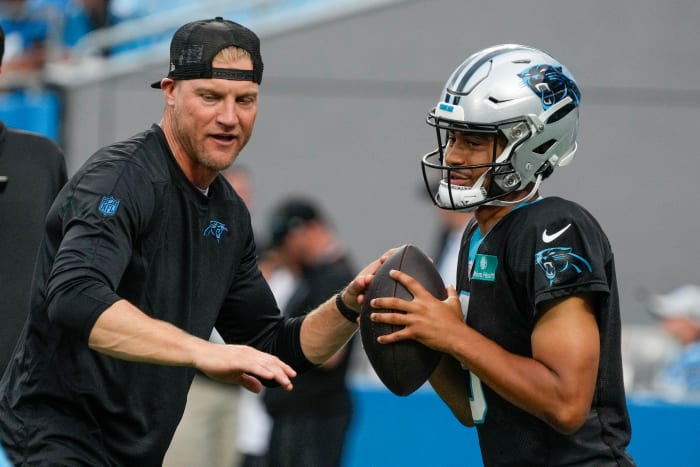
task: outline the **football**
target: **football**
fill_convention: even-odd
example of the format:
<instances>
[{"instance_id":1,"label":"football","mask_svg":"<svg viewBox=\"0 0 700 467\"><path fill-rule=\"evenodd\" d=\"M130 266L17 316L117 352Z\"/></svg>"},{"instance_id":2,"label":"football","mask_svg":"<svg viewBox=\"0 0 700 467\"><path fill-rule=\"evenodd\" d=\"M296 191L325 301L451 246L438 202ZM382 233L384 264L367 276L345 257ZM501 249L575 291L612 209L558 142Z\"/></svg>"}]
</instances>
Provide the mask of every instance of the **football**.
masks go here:
<instances>
[{"instance_id":1,"label":"football","mask_svg":"<svg viewBox=\"0 0 700 467\"><path fill-rule=\"evenodd\" d=\"M360 314L360 331L363 347L370 363L383 384L396 395L403 396L409 395L425 383L436 367L441 357L441 353L429 348L414 340L409 340L388 344L377 343L377 337L400 330L400 326L370 321L370 314L379 312L392 313L401 311L389 309L374 309L368 304L372 299L382 297L396 297L411 301L413 297L407 289L389 276L389 271L393 269L402 271L413 277L437 298L444 300L447 296L444 283L435 267L428 257L417 247L409 244L399 248L379 267L366 291Z\"/></svg>"}]
</instances>

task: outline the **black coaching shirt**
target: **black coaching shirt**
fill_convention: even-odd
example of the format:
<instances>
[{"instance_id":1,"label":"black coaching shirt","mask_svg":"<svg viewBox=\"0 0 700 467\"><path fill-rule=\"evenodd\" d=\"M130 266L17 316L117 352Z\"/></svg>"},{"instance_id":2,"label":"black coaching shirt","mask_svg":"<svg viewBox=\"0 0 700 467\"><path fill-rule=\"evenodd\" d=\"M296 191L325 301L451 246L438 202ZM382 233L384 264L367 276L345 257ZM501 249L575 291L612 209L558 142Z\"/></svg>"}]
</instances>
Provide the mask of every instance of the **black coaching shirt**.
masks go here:
<instances>
[{"instance_id":1,"label":"black coaching shirt","mask_svg":"<svg viewBox=\"0 0 700 467\"><path fill-rule=\"evenodd\" d=\"M500 220L483 239L477 229L463 247L463 255L471 248L470 261L460 268L459 277L463 307L467 305L466 323L510 352L532 358L531 335L541 312L540 304L549 300L562 298L581 293L592 293L596 301L596 316L600 332L600 362L592 408L584 426L572 435L561 434L541 420L511 404L472 374L468 376L472 391L471 409L476 425L485 466L634 466L625 449L630 440L631 429L627 411L623 383L620 344L621 326L614 261L609 242L596 220L578 204L551 196L519 207Z\"/></svg>"},{"instance_id":2,"label":"black coaching shirt","mask_svg":"<svg viewBox=\"0 0 700 467\"><path fill-rule=\"evenodd\" d=\"M55 142L39 134L10 128L0 121L0 176L7 177L7 187L3 190L0 186L0 378L4 371L26 319L32 276L37 252L42 236L44 219L54 199L67 180L66 166L62 150Z\"/></svg>"},{"instance_id":3,"label":"black coaching shirt","mask_svg":"<svg viewBox=\"0 0 700 467\"><path fill-rule=\"evenodd\" d=\"M194 369L129 362L91 351L86 343L93 325L102 312L119 299L127 299L153 318L165 321L207 340L214 325L228 343L245 343L277 355L300 372L309 366L299 347L300 320L282 319L272 294L258 269L249 211L221 175L212 184L206 197L191 184L177 165L160 128L156 125L141 134L95 153L62 190L49 213L32 291L30 317L10 366L0 385L0 437L13 463L30 465L159 466L182 414Z\"/></svg>"}]
</instances>

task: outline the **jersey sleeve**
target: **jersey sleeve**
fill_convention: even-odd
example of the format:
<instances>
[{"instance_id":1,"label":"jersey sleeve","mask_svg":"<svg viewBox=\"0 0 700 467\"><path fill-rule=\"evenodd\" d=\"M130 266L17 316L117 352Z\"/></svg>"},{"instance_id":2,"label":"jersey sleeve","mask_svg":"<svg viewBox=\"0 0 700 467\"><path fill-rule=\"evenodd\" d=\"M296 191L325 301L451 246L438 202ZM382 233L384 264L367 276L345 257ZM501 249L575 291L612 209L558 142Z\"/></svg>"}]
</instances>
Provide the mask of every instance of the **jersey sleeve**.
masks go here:
<instances>
[{"instance_id":1,"label":"jersey sleeve","mask_svg":"<svg viewBox=\"0 0 700 467\"><path fill-rule=\"evenodd\" d=\"M58 219L51 228L61 231L55 233L61 240L56 252L47 288L48 312L50 320L56 324L77 333L86 343L93 325L101 313L119 299L116 290L131 258L134 245L139 233L146 228L154 208L155 199L152 184L138 165L125 161L116 160L97 163L80 172L72 181L60 200Z\"/></svg>"},{"instance_id":2,"label":"jersey sleeve","mask_svg":"<svg viewBox=\"0 0 700 467\"><path fill-rule=\"evenodd\" d=\"M573 203L556 203L552 208L541 209L527 227L523 229L509 253L511 264L515 264L515 276L524 281L524 289L529 291L533 313L537 314L539 305L548 300L564 298L579 293L610 293L607 268L611 260L611 254L608 241L599 225L589 213Z\"/></svg>"}]
</instances>

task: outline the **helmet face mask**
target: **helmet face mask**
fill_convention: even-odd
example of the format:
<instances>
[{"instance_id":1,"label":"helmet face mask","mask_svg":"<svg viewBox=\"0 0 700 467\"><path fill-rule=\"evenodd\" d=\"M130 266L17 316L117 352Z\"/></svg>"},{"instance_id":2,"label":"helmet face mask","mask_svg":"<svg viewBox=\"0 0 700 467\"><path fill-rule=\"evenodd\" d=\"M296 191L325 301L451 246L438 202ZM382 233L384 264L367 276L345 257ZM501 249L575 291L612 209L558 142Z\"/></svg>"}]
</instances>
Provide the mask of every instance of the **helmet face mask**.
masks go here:
<instances>
[{"instance_id":1,"label":"helmet face mask","mask_svg":"<svg viewBox=\"0 0 700 467\"><path fill-rule=\"evenodd\" d=\"M482 205L502 206L516 204L534 196L542 180L551 174L555 167L569 163L575 152L580 92L570 73L552 57L538 50L518 45L501 45L478 52L467 59L452 73L443 90L440 102L429 112L426 122L436 128L437 148L423 157L421 162L425 184L435 204L441 208L457 210L473 210ZM502 138L505 148L498 154L494 153L490 163L476 166L451 166L446 163L447 132L473 133L492 136L495 144L497 138ZM471 188L450 183L450 171L487 168ZM525 195L514 201L504 200L511 193L528 189Z\"/></svg>"},{"instance_id":2,"label":"helmet face mask","mask_svg":"<svg viewBox=\"0 0 700 467\"><path fill-rule=\"evenodd\" d=\"M497 130L484 128L476 129L472 128L465 130L463 126L456 126L449 122L441 121L437 119L433 125L436 129L436 135L438 142L438 148L423 156L422 163L423 174L427 189L433 195L433 201L440 207L456 210L471 211L479 205L495 200L499 197L512 192L517 185L510 185L505 193L496 190L500 196L494 196L487 187L495 183L517 176L509 162L501 162L498 152L499 148L498 142L499 136ZM479 164L463 165L446 165L446 155L449 150L449 132L459 132L473 134L491 139L491 158L489 162ZM451 183L453 173L465 170L479 170L485 169L472 186L464 186Z\"/></svg>"}]
</instances>

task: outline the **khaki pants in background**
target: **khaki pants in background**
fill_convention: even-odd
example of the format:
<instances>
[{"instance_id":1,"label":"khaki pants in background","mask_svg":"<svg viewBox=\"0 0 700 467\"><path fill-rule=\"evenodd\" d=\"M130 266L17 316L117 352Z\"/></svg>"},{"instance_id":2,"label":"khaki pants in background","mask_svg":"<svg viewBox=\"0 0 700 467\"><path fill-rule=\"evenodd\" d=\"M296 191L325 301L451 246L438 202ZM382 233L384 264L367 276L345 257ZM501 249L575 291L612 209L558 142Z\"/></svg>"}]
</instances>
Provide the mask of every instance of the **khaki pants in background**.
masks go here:
<instances>
[{"instance_id":1,"label":"khaki pants in background","mask_svg":"<svg viewBox=\"0 0 700 467\"><path fill-rule=\"evenodd\" d=\"M239 454L235 446L238 400L240 388L211 381L206 376L198 375L193 380L184 414L164 459L163 467L236 467L239 463Z\"/></svg>"}]
</instances>

